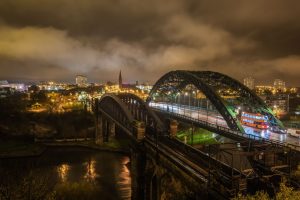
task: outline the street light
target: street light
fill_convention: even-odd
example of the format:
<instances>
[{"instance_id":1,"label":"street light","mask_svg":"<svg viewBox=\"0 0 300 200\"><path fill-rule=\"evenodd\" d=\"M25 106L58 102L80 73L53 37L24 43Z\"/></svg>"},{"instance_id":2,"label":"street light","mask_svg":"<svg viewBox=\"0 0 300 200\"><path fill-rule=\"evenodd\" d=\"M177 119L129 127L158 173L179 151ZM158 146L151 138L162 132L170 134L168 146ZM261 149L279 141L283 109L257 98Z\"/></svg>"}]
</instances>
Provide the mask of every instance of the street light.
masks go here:
<instances>
[{"instance_id":1,"label":"street light","mask_svg":"<svg viewBox=\"0 0 300 200\"><path fill-rule=\"evenodd\" d=\"M208 98L206 101L207 105L206 109L207 113L207 123L208 121L208 103L209 105Z\"/></svg>"},{"instance_id":2,"label":"street light","mask_svg":"<svg viewBox=\"0 0 300 200\"><path fill-rule=\"evenodd\" d=\"M180 92L178 92L177 95L178 95L178 99L177 103L178 105L177 106L178 110L178 114L181 114L179 112L181 108L180 99L180 95L181 97Z\"/></svg>"},{"instance_id":3,"label":"street light","mask_svg":"<svg viewBox=\"0 0 300 200\"><path fill-rule=\"evenodd\" d=\"M185 104L186 99L185 101L185 96L189 95L187 94L189 93L185 92L184 97L184 102L183 103ZM184 104L184 116L185 114L185 108L186 106Z\"/></svg>"}]
</instances>

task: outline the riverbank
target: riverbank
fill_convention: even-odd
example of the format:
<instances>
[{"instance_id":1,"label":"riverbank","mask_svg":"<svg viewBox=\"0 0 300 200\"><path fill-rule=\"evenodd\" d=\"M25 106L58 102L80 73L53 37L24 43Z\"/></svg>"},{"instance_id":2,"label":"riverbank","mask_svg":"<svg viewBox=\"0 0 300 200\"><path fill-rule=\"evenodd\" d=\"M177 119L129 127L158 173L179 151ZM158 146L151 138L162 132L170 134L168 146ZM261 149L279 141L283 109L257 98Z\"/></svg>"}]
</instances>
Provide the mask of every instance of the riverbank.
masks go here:
<instances>
[{"instance_id":1,"label":"riverbank","mask_svg":"<svg viewBox=\"0 0 300 200\"><path fill-rule=\"evenodd\" d=\"M129 154L130 152L128 148L129 143L128 140L117 140L113 139L109 142L100 144L95 144L95 142L93 141L74 141L58 142L52 141L54 142L49 142L43 143L45 146L50 147L80 147L92 149L102 151L112 152L125 154Z\"/></svg>"},{"instance_id":2,"label":"riverbank","mask_svg":"<svg viewBox=\"0 0 300 200\"><path fill-rule=\"evenodd\" d=\"M120 200L131 199L131 174L127 166L130 161L130 157L119 153L106 152L93 150L81 147L60 147L48 147L46 151L40 156L34 157L26 157L0 160L0 187L5 193L0 193L0 199L20 199L20 197L29 197L32 199L94 199Z\"/></svg>"},{"instance_id":3,"label":"riverbank","mask_svg":"<svg viewBox=\"0 0 300 200\"><path fill-rule=\"evenodd\" d=\"M83 141L58 141L36 142L26 142L10 140L8 141L0 141L0 159L7 158L29 157L33 157L42 155L48 148L59 147L76 147L87 148L100 151L112 152L124 154L128 155L130 152L128 146L130 141L122 139L120 140L112 139L109 143L95 144L93 140Z\"/></svg>"},{"instance_id":4,"label":"riverbank","mask_svg":"<svg viewBox=\"0 0 300 200\"><path fill-rule=\"evenodd\" d=\"M44 145L31 142L27 142L12 140L9 140L5 141L1 141L0 144L0 159L3 158L11 158L26 157L30 157L39 156L48 148Z\"/></svg>"}]
</instances>

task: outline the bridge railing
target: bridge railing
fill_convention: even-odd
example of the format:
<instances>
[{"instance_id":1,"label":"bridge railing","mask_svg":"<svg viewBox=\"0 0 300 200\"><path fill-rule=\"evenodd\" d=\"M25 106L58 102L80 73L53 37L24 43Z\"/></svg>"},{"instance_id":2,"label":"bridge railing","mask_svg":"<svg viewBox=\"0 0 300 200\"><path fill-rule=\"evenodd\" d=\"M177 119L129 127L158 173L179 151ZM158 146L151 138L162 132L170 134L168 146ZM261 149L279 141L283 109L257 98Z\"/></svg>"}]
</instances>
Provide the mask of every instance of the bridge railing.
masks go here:
<instances>
[{"instance_id":1,"label":"bridge railing","mask_svg":"<svg viewBox=\"0 0 300 200\"><path fill-rule=\"evenodd\" d=\"M256 135L243 133L239 131L232 130L226 127L222 126L203 120L194 118L187 115L183 115L175 112L171 112L164 109L160 109L160 107L158 106L151 106L152 109L155 109L161 112L166 112L176 116L190 121L195 123L199 123L205 126L211 127L217 131L221 131L236 135L246 139L254 140L258 141L265 142L280 146L284 146L295 150L298 151L300 151L300 146L294 145L295 144L285 143L278 140L270 140Z\"/></svg>"},{"instance_id":2,"label":"bridge railing","mask_svg":"<svg viewBox=\"0 0 300 200\"><path fill-rule=\"evenodd\" d=\"M247 189L240 184L245 183L246 179L246 175L241 171L235 168L231 165L229 165L219 160L214 157L209 153L204 152L189 145L187 145L181 141L175 138L163 137L159 137L158 139L160 143L166 144L170 147L175 150L175 149L179 151L180 155L184 155L195 164L199 165L202 169L206 171L205 176L209 180L208 183L218 182L219 185L225 186L227 192L234 194L239 191ZM214 188L213 184L209 185Z\"/></svg>"}]
</instances>

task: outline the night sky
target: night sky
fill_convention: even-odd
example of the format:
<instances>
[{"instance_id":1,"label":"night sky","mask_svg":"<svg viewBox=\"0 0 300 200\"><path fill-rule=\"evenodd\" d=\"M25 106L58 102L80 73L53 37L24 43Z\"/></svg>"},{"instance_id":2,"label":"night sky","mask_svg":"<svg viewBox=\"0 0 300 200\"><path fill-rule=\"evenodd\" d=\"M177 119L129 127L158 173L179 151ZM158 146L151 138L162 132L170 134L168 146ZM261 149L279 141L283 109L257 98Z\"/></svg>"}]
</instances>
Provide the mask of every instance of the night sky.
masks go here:
<instances>
[{"instance_id":1,"label":"night sky","mask_svg":"<svg viewBox=\"0 0 300 200\"><path fill-rule=\"evenodd\" d=\"M137 0L0 0L0 79L43 80L74 81L75 74L82 74L87 75L90 81L98 81L117 80L120 68L125 81L132 82L136 80L153 82L168 71L177 69L200 70L210 70L222 72L241 80L244 76L252 76L260 83L272 84L274 78L280 78L286 81L288 85L300 86L300 0L162 0L153 0L149 1Z\"/></svg>"}]
</instances>

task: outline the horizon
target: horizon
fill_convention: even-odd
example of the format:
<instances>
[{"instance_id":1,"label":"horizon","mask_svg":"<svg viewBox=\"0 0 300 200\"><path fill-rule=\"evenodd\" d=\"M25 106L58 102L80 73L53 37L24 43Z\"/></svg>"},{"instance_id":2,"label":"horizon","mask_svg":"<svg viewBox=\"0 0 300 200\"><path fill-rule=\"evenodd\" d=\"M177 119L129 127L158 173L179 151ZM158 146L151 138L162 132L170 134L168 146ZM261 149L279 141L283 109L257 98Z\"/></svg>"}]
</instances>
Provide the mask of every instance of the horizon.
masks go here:
<instances>
[{"instance_id":1,"label":"horizon","mask_svg":"<svg viewBox=\"0 0 300 200\"><path fill-rule=\"evenodd\" d=\"M24 2L20 0L13 1L3 0L0 4L0 79L47 80L56 80L71 81L76 74L84 74L91 80L115 80L116 72L122 69L127 80L134 80L154 82L167 72L175 69L209 71L215 71L223 73L240 80L248 76L252 76L259 82L266 84L265 80L271 80L279 78L291 85L300 85L300 48L299 43L300 25L300 2L294 0L292 3L272 0L263 1L215 1L201 0L183 1L177 0L167 3L162 6L160 1L155 0L150 3L136 0L114 1L105 0L100 2L88 0L75 3L71 0L44 0L45 6L41 6L38 1L30 0Z\"/></svg>"}]
</instances>

